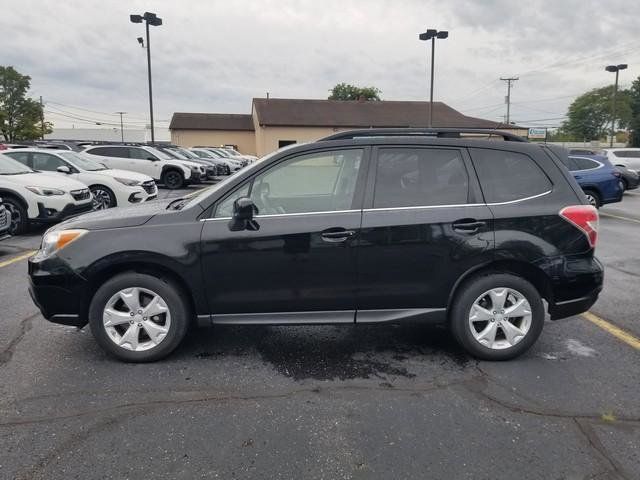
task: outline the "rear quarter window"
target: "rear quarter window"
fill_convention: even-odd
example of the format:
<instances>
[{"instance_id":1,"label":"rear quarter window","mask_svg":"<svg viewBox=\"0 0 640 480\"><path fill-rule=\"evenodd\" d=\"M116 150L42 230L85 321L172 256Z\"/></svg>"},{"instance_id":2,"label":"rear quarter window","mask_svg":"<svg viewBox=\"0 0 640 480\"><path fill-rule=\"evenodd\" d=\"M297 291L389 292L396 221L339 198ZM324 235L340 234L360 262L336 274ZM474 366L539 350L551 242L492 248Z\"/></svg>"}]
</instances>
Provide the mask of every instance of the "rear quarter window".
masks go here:
<instances>
[{"instance_id":1,"label":"rear quarter window","mask_svg":"<svg viewBox=\"0 0 640 480\"><path fill-rule=\"evenodd\" d=\"M552 185L548 177L532 158L522 153L498 150L473 148L470 151L486 202L491 203L509 202L523 199L548 192L552 189Z\"/></svg>"}]
</instances>

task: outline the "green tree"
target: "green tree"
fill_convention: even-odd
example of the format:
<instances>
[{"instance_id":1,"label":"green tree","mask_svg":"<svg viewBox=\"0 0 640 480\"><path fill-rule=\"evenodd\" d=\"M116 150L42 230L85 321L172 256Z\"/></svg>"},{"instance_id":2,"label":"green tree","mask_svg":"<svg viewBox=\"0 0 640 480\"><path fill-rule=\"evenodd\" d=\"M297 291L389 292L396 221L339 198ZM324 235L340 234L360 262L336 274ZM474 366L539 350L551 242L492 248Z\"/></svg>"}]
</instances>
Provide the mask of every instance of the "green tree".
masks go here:
<instances>
[{"instance_id":1,"label":"green tree","mask_svg":"<svg viewBox=\"0 0 640 480\"><path fill-rule=\"evenodd\" d=\"M359 87L344 83L339 83L330 90L331 94L328 98L330 100L335 100L352 101L362 99L369 101L379 101L381 100L380 96L381 92L377 87Z\"/></svg>"},{"instance_id":2,"label":"green tree","mask_svg":"<svg viewBox=\"0 0 640 480\"><path fill-rule=\"evenodd\" d=\"M629 93L632 116L629 127L630 127L631 131L630 145L634 147L640 147L640 76L632 84Z\"/></svg>"},{"instance_id":3,"label":"green tree","mask_svg":"<svg viewBox=\"0 0 640 480\"><path fill-rule=\"evenodd\" d=\"M613 86L594 89L576 98L570 106L568 112L568 120L563 123L561 130L577 140L598 140L606 136L610 126L612 111L612 104ZM618 128L628 128L631 118L631 105L629 91L619 90L617 95L616 106L616 124Z\"/></svg>"},{"instance_id":4,"label":"green tree","mask_svg":"<svg viewBox=\"0 0 640 480\"><path fill-rule=\"evenodd\" d=\"M27 140L39 138L42 132L42 108L40 104L32 99L25 97L30 87L30 77L19 73L11 66L6 67L0 66L0 132L6 141L11 142L21 140ZM51 126L50 122L45 122L44 129L46 134L51 132Z\"/></svg>"}]
</instances>

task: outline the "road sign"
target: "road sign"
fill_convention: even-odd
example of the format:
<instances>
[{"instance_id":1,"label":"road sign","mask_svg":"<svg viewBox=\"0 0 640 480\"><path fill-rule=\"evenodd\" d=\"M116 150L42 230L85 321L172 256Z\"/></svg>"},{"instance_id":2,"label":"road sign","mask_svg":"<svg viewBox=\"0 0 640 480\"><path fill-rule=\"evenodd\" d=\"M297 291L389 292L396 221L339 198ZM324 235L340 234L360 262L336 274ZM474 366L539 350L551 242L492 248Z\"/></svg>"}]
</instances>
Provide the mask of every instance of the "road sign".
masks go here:
<instances>
[{"instance_id":1,"label":"road sign","mask_svg":"<svg viewBox=\"0 0 640 480\"><path fill-rule=\"evenodd\" d=\"M529 128L528 133L528 138L531 139L546 139L547 135L547 129L545 128Z\"/></svg>"}]
</instances>

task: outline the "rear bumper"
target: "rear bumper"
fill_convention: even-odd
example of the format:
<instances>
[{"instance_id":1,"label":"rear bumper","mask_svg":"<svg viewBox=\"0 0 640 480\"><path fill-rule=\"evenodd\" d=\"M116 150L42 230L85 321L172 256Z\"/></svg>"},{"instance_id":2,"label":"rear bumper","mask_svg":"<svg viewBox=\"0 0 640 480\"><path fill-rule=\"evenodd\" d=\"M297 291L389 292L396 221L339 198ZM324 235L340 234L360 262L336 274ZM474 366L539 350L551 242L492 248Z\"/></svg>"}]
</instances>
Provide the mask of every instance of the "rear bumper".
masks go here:
<instances>
[{"instance_id":1,"label":"rear bumper","mask_svg":"<svg viewBox=\"0 0 640 480\"><path fill-rule=\"evenodd\" d=\"M565 318L585 312L596 302L603 287L604 271L602 264L593 256L571 256L566 258L551 276L552 280L553 298L549 303L549 313L552 320Z\"/></svg>"}]
</instances>

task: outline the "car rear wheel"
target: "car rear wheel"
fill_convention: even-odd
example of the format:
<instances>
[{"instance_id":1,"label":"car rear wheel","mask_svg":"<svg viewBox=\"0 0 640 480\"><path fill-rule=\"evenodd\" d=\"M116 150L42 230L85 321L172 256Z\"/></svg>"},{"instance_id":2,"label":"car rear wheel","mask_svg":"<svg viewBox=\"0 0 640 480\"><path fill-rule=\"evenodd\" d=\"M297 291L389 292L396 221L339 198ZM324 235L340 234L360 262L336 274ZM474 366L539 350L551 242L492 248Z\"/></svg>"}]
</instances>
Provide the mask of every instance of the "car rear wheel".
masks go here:
<instances>
[{"instance_id":1,"label":"car rear wheel","mask_svg":"<svg viewBox=\"0 0 640 480\"><path fill-rule=\"evenodd\" d=\"M628 183L626 179L624 178L621 179L621 183L623 191L623 192L628 190Z\"/></svg>"},{"instance_id":2,"label":"car rear wheel","mask_svg":"<svg viewBox=\"0 0 640 480\"><path fill-rule=\"evenodd\" d=\"M11 222L9 232L12 235L18 235L26 233L29 227L29 223L27 211L21 203L13 198L8 197L4 197L3 202L6 208L11 213Z\"/></svg>"},{"instance_id":3,"label":"car rear wheel","mask_svg":"<svg viewBox=\"0 0 640 480\"><path fill-rule=\"evenodd\" d=\"M116 200L115 196L111 190L107 187L102 185L93 185L89 187L93 197L93 204L94 210L100 210L105 209L112 208L116 206Z\"/></svg>"},{"instance_id":4,"label":"car rear wheel","mask_svg":"<svg viewBox=\"0 0 640 480\"><path fill-rule=\"evenodd\" d=\"M592 190L585 190L584 193L588 200L590 204L596 208L600 208L601 204L601 199L598 193Z\"/></svg>"},{"instance_id":5,"label":"car rear wheel","mask_svg":"<svg viewBox=\"0 0 640 480\"><path fill-rule=\"evenodd\" d=\"M476 277L464 284L455 299L450 312L450 318L452 333L460 345L470 354L480 359L489 360L507 360L519 356L533 345L542 331L544 322L544 308L541 297L536 288L523 278L510 274L495 273Z\"/></svg>"},{"instance_id":6,"label":"car rear wheel","mask_svg":"<svg viewBox=\"0 0 640 480\"><path fill-rule=\"evenodd\" d=\"M183 187L185 182L184 175L180 172L176 170L169 170L164 172L162 176L162 182L167 188L172 189L178 189Z\"/></svg>"},{"instance_id":7,"label":"car rear wheel","mask_svg":"<svg viewBox=\"0 0 640 480\"><path fill-rule=\"evenodd\" d=\"M120 360L131 362L149 362L163 358L173 351L185 336L189 323L189 310L188 305L180 289L170 280L139 273L130 272L115 276L102 285L97 291L92 300L89 311L89 322L91 330L96 340L103 349Z\"/></svg>"}]
</instances>

